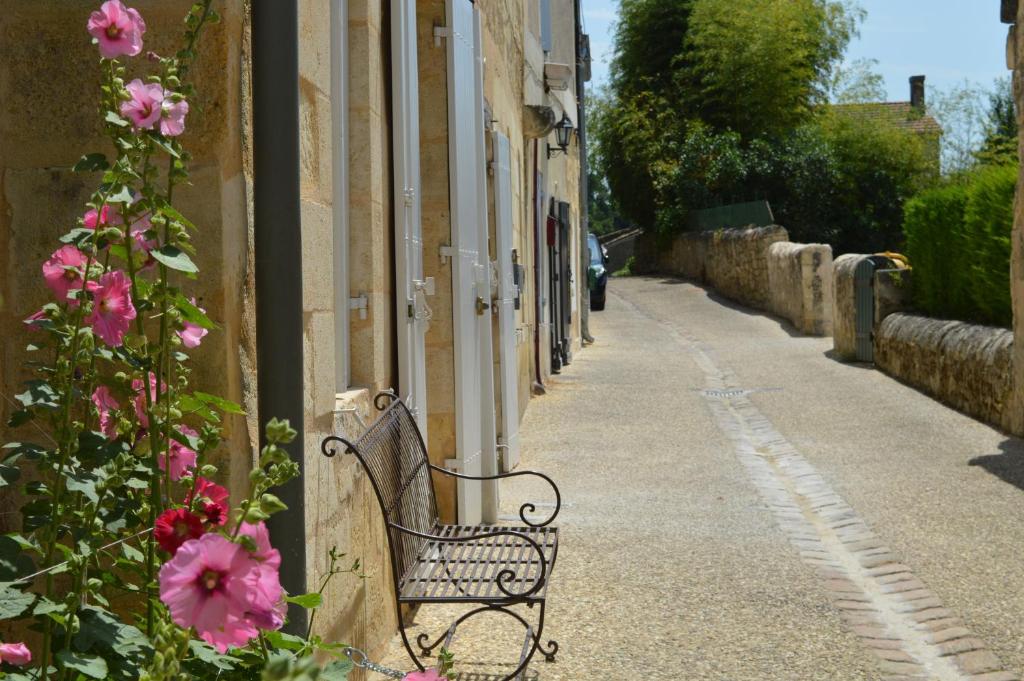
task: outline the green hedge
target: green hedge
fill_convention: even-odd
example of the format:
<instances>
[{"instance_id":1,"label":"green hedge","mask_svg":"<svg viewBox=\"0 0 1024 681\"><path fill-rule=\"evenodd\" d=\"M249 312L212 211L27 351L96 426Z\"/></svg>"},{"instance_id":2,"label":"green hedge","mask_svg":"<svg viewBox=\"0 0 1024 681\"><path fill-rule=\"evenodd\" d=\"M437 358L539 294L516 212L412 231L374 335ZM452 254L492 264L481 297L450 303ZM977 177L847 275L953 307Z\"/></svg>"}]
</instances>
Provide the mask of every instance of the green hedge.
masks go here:
<instances>
[{"instance_id":1,"label":"green hedge","mask_svg":"<svg viewBox=\"0 0 1024 681\"><path fill-rule=\"evenodd\" d=\"M906 203L904 214L904 227L907 254L914 271L913 276L915 303L924 312L932 316L1010 327L1012 314L1009 278L1014 195L1018 173L1017 166L991 166L981 168L970 175L964 183L950 184L923 192Z\"/></svg>"}]
</instances>

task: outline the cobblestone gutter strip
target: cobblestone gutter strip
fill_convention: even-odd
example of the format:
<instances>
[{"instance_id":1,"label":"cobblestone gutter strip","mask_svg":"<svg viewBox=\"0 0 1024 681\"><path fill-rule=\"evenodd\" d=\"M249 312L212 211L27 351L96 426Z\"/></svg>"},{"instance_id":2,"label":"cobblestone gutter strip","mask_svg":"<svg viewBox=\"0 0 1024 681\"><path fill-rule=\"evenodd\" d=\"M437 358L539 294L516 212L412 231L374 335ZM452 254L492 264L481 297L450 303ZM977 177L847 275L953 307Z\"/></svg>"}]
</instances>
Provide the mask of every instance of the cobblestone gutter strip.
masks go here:
<instances>
[{"instance_id":1,"label":"cobblestone gutter strip","mask_svg":"<svg viewBox=\"0 0 1024 681\"><path fill-rule=\"evenodd\" d=\"M676 339L705 374L707 389L702 393L720 429L732 442L737 455L757 490L806 564L815 569L848 627L878 659L885 681L905 681L925 679L937 681L1019 681L1020 676L1004 670L1000 660L970 631L884 543L751 402L730 371L719 366L710 351L668 323L654 319ZM653 318L630 301L623 300L639 314Z\"/></svg>"}]
</instances>

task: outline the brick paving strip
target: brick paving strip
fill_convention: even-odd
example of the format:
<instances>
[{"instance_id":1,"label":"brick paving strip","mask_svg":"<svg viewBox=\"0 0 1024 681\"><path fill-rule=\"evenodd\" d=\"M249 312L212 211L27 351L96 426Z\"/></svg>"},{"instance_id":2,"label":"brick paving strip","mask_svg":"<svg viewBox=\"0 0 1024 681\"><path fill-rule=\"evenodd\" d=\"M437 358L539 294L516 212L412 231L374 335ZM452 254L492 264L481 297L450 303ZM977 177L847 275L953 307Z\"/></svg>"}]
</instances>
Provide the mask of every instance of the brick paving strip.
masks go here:
<instances>
[{"instance_id":1,"label":"brick paving strip","mask_svg":"<svg viewBox=\"0 0 1024 681\"><path fill-rule=\"evenodd\" d=\"M624 298L617 296L637 313L654 320L679 342L705 375L707 383L702 393L720 429L730 440L751 481L804 562L815 569L847 626L878 659L884 681L932 680L937 681L1020 681L1019 675L1004 670L1001 662L941 601L884 543L747 398L753 391L741 389L731 371L720 367L713 357L713 352L669 323L656 318Z\"/></svg>"}]
</instances>

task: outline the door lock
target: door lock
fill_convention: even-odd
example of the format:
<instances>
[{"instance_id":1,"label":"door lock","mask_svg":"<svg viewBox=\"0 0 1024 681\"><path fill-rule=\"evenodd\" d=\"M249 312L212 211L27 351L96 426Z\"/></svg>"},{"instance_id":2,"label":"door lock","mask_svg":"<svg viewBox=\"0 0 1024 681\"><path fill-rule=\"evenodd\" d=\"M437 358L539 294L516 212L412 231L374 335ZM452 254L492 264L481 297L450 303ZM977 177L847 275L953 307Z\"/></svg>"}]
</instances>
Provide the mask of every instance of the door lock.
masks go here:
<instances>
[{"instance_id":1,"label":"door lock","mask_svg":"<svg viewBox=\"0 0 1024 681\"><path fill-rule=\"evenodd\" d=\"M476 311L477 315L482 315L490 308L490 304L484 301L483 297L477 296L475 301Z\"/></svg>"}]
</instances>

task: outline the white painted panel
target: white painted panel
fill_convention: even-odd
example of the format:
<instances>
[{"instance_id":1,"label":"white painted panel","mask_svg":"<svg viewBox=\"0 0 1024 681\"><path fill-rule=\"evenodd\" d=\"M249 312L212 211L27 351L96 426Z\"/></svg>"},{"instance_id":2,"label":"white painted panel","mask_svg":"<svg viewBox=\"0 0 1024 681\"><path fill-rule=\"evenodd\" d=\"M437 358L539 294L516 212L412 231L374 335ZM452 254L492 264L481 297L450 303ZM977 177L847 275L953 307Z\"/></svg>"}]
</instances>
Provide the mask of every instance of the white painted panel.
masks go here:
<instances>
[{"instance_id":1,"label":"white painted panel","mask_svg":"<svg viewBox=\"0 0 1024 681\"><path fill-rule=\"evenodd\" d=\"M476 106L475 119L477 159L477 197L478 271L482 276L482 281L478 283L478 295L484 299L493 314L492 286L492 265L490 257L487 194L487 162L485 138L487 125L483 81L484 60L482 47L483 41L482 18L479 10L474 4L474 87ZM498 475L496 408L493 353L492 314L478 315L478 328L480 348L480 359L481 461L480 474L487 476ZM481 486L482 520L488 523L498 522L499 500L499 484L497 480L484 481Z\"/></svg>"},{"instance_id":2,"label":"white painted panel","mask_svg":"<svg viewBox=\"0 0 1024 681\"><path fill-rule=\"evenodd\" d=\"M400 394L414 415L425 440L427 435L426 373L425 364L425 336L429 313L424 291L422 229L421 225L417 41L416 36L416 0L394 0L392 7L392 89L394 118L393 133L395 215L396 281L396 306Z\"/></svg>"},{"instance_id":3,"label":"white painted panel","mask_svg":"<svg viewBox=\"0 0 1024 681\"><path fill-rule=\"evenodd\" d=\"M499 442L503 445L503 466L505 473L518 465L520 456L519 431L518 374L516 344L516 323L515 300L517 293L515 289L512 253L513 247L513 209L510 141L506 136L498 132L493 132L496 256L499 284L497 306L499 333L499 352L501 387L501 413Z\"/></svg>"},{"instance_id":4,"label":"white painted panel","mask_svg":"<svg viewBox=\"0 0 1024 681\"><path fill-rule=\"evenodd\" d=\"M470 0L447 0L448 39L447 48L449 131L449 174L452 229L452 282L455 365L456 427L456 457L461 473L480 476L482 468L483 434L481 368L483 364L482 318L489 323L489 316L479 314L478 303L488 303L486 271L480 264L482 259L486 260L486 242L481 244L479 223L483 201L479 186L484 172L480 164L483 140L479 130L481 92L477 83L474 6ZM457 492L459 521L470 525L482 521L482 486L479 482L459 481Z\"/></svg>"},{"instance_id":5,"label":"white painted panel","mask_svg":"<svg viewBox=\"0 0 1024 681\"><path fill-rule=\"evenodd\" d=\"M347 64L348 44L347 33L348 21L348 0L332 3L330 12L331 32L332 174L332 213L333 235L335 360L335 390L339 393L348 390L351 375L349 341L349 265L348 212L349 208L348 191L348 73Z\"/></svg>"}]
</instances>

